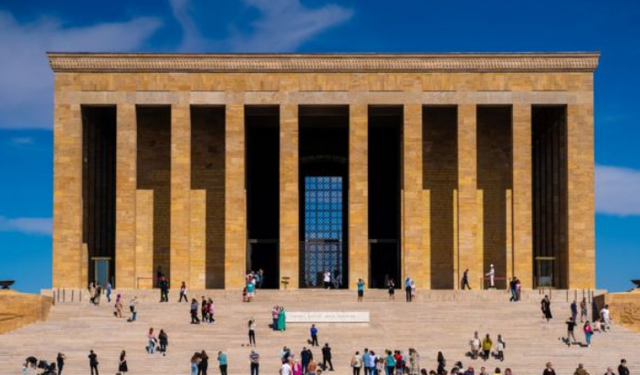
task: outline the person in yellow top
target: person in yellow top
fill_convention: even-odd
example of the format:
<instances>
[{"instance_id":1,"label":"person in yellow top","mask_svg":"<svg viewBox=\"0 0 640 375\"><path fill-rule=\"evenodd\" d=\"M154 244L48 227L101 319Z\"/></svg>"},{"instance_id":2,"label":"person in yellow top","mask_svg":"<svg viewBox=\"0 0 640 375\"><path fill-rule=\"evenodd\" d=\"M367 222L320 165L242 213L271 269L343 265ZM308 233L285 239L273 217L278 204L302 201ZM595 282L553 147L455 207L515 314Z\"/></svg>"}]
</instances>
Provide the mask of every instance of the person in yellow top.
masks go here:
<instances>
[{"instance_id":1,"label":"person in yellow top","mask_svg":"<svg viewBox=\"0 0 640 375\"><path fill-rule=\"evenodd\" d=\"M486 336L483 341L482 344L482 349L484 354L484 358L485 362L488 358L489 359L492 347L492 341L488 333Z\"/></svg>"}]
</instances>

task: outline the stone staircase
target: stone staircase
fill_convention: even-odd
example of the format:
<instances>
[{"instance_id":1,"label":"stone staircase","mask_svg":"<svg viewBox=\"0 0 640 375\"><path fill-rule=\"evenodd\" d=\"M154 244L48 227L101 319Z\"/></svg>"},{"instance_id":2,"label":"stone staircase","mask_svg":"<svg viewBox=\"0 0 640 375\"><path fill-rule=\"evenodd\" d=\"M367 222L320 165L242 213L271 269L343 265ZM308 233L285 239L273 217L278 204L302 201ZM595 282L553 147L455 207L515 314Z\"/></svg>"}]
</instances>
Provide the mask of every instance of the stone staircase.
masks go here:
<instances>
[{"instance_id":1,"label":"stone staircase","mask_svg":"<svg viewBox=\"0 0 640 375\"><path fill-rule=\"evenodd\" d=\"M388 301L386 291L370 290L365 293L365 302L357 304L355 291L300 290L296 291L259 291L254 303L242 303L238 291L190 291L190 297L209 296L216 302L216 325L190 325L188 303L177 304L177 292L172 290L169 303L158 303L158 291L123 291L126 307L132 294L138 295L138 322L132 323L113 317L113 306L103 298L100 307L91 306L85 296L82 302L55 304L46 322L37 323L0 336L0 374L19 374L24 357L31 356L52 360L58 352L65 352L67 359L64 374L89 374L87 352L93 348L99 356L101 374L116 374L119 352L127 350L130 374L189 374L189 359L194 352L205 349L210 357L210 373L218 374L216 354L219 350L227 351L229 361L229 374L249 374L246 321L253 316L257 321L257 351L261 356L261 374L278 374L279 354L284 345L290 347L298 358L301 348L307 344L309 324L288 324L286 333L275 332L269 329L271 307L275 304L283 305L287 311L370 311L370 324L318 324L320 343L330 342L336 374L350 374L349 361L354 352L367 347L382 355L385 348L405 350L413 346L420 354L422 367L435 370L437 351L443 351L449 368L458 360L477 369L485 365L490 372L496 367L512 368L515 374L540 374L547 360L553 362L558 374L572 374L578 363L584 363L591 374L604 373L607 366L617 366L621 358L626 358L632 373L640 372L640 335L617 325L608 333L594 335L591 348L564 345L559 338L565 335L570 300L578 293L574 291L552 291L552 309L555 319L549 323L543 322L539 307L540 293L536 291L524 293L522 302L510 303L505 291L419 291L417 302L405 303L403 291L396 292L396 301ZM506 342L505 361L472 359L465 356L470 338L476 329L482 336L489 332L494 340L501 333ZM166 358L159 354L149 355L145 350L148 327L165 330L169 336L169 348ZM314 358L321 359L320 348L313 348ZM580 341L584 339L580 329L575 334Z\"/></svg>"}]
</instances>

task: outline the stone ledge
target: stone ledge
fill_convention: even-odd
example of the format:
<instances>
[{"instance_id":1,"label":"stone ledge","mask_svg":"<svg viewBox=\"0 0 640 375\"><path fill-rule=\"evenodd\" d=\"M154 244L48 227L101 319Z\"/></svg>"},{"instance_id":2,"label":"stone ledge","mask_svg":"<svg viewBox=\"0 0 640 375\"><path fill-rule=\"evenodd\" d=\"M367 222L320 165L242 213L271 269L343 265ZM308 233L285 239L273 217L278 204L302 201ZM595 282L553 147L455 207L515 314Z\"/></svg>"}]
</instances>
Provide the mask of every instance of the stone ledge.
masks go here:
<instances>
[{"instance_id":1,"label":"stone ledge","mask_svg":"<svg viewBox=\"0 0 640 375\"><path fill-rule=\"evenodd\" d=\"M548 53L462 53L440 54L251 54L154 54L134 53L130 54L112 53L65 53L49 52L48 57L53 72L94 72L98 73L155 72L195 72L252 73L285 72L290 73L341 72L460 72L592 72L597 68L599 57L598 52Z\"/></svg>"}]
</instances>

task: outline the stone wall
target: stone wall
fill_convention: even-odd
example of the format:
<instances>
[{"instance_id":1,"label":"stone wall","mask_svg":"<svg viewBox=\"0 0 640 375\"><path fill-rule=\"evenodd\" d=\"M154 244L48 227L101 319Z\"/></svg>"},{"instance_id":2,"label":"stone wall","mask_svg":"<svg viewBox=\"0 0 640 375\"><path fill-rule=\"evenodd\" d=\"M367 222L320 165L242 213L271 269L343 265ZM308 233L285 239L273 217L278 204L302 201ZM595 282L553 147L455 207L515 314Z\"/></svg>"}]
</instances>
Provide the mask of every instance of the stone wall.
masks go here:
<instances>
[{"instance_id":1,"label":"stone wall","mask_svg":"<svg viewBox=\"0 0 640 375\"><path fill-rule=\"evenodd\" d=\"M29 324L46 320L48 316L53 301L52 297L33 294L24 294L9 290L0 290L0 335Z\"/></svg>"}]
</instances>

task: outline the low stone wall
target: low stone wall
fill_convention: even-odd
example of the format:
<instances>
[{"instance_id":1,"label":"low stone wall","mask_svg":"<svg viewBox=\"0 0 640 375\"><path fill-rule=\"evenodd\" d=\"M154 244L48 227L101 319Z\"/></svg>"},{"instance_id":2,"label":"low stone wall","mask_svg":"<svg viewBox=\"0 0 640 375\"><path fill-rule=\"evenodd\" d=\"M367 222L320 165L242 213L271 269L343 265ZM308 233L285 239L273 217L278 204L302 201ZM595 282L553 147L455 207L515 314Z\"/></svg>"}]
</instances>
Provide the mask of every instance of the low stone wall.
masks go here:
<instances>
[{"instance_id":1,"label":"low stone wall","mask_svg":"<svg viewBox=\"0 0 640 375\"><path fill-rule=\"evenodd\" d=\"M640 290L634 290L630 292L620 293L610 293L598 296L594 299L597 311L598 313L606 303L609 305L611 318L614 324L621 324L640 333Z\"/></svg>"},{"instance_id":2,"label":"low stone wall","mask_svg":"<svg viewBox=\"0 0 640 375\"><path fill-rule=\"evenodd\" d=\"M46 320L52 305L53 300L51 297L34 294L19 293L11 290L0 290L0 335L29 324Z\"/></svg>"}]
</instances>

